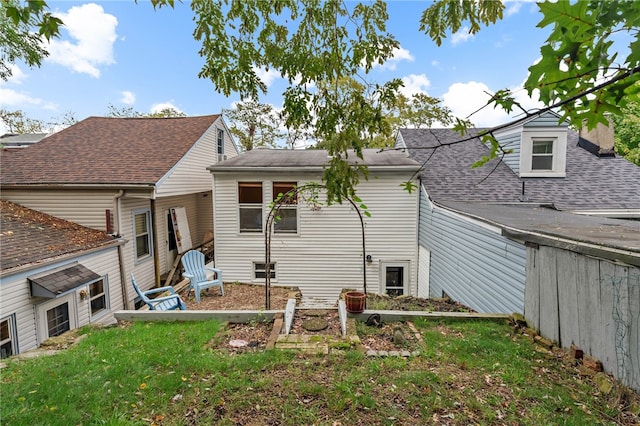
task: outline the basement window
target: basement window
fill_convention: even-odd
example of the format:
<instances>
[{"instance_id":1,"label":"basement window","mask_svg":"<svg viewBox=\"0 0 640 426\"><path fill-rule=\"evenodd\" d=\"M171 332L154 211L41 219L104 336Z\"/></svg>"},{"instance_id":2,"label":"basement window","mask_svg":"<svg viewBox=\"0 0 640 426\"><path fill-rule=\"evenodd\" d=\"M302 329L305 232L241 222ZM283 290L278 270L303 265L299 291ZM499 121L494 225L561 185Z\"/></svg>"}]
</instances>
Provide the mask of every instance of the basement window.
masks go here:
<instances>
[{"instance_id":1,"label":"basement window","mask_svg":"<svg viewBox=\"0 0 640 426\"><path fill-rule=\"evenodd\" d=\"M260 263L254 262L253 265L254 275L254 279L258 280L262 278L262 280L266 278L266 263ZM276 274L275 263L270 263L270 279L276 279Z\"/></svg>"},{"instance_id":2,"label":"basement window","mask_svg":"<svg viewBox=\"0 0 640 426\"><path fill-rule=\"evenodd\" d=\"M10 316L0 320L0 358L4 359L9 357L16 353L15 346L15 333L14 322L15 324L14 316Z\"/></svg>"}]
</instances>

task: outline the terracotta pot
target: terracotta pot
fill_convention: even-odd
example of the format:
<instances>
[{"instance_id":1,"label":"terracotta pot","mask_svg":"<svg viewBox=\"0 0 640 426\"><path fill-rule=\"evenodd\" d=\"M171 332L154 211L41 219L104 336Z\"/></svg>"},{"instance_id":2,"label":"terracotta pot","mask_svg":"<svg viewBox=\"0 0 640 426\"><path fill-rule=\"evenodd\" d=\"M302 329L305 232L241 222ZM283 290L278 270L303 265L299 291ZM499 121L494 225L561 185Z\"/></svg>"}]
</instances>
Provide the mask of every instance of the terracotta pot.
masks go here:
<instances>
[{"instance_id":1,"label":"terracotta pot","mask_svg":"<svg viewBox=\"0 0 640 426\"><path fill-rule=\"evenodd\" d=\"M366 295L362 292L355 291L351 292L348 292L344 294L346 308L347 312L352 313L361 313L365 310Z\"/></svg>"}]
</instances>

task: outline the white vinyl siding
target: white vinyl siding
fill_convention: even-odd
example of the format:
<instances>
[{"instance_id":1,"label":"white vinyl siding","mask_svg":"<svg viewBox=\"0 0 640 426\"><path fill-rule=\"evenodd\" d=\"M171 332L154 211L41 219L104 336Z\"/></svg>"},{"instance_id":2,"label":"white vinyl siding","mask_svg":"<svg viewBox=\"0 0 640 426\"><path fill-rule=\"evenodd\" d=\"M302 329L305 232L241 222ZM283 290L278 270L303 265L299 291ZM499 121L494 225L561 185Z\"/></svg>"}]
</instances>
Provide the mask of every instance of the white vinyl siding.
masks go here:
<instances>
[{"instance_id":1,"label":"white vinyl siding","mask_svg":"<svg viewBox=\"0 0 640 426\"><path fill-rule=\"evenodd\" d=\"M277 286L298 286L306 296L336 299L343 288L363 288L362 232L358 215L348 202L341 205L323 206L315 212L301 200L298 207L298 234L272 234L271 259L277 266ZM409 261L408 287L413 295L416 291L416 269L417 247L416 233L417 213L417 194L404 191L399 184L409 176L371 173L369 180L358 185L358 195L368 207L372 217L365 219L367 253L372 255L373 262L367 266L367 291L377 291L380 287L379 261ZM239 233L237 208L237 185L239 181L256 181L256 176L262 176L263 190L263 222L268 214L268 201L273 199L272 182L290 182L295 180L301 185L311 181L320 182L320 175L306 176L276 174L266 177L259 173L232 176L216 174L214 187L215 203L215 265L224 271L225 281L264 282L253 278L253 264L265 262L265 242L263 233Z\"/></svg>"},{"instance_id":2,"label":"white vinyl siding","mask_svg":"<svg viewBox=\"0 0 640 426\"><path fill-rule=\"evenodd\" d=\"M105 278L105 283L108 287L108 310L93 318L91 316L90 297L82 301L79 293L83 290L89 291L88 286L83 286L73 290L70 298L74 303L73 309L76 316L77 327L96 322L106 323L114 321L112 313L124 308L119 266L118 251L117 247L111 247L101 251L67 259L63 262L29 270L12 275L0 277L0 319L12 314L15 319L15 324L17 337L16 342L16 354L35 348L41 343L36 332L36 306L51 299L37 298L31 298L27 277L54 269L76 261Z\"/></svg>"},{"instance_id":3,"label":"white vinyl siding","mask_svg":"<svg viewBox=\"0 0 640 426\"><path fill-rule=\"evenodd\" d=\"M219 119L209 128L178 163L157 183L156 194L163 197L189 194L197 192L205 192L211 190L211 176L207 168L217 162L217 133L219 129L224 131L225 141L225 153L228 158L237 156L237 152L232 140L223 122Z\"/></svg>"},{"instance_id":4,"label":"white vinyl siding","mask_svg":"<svg viewBox=\"0 0 640 426\"><path fill-rule=\"evenodd\" d=\"M45 213L95 229L106 231L106 210L111 210L115 216L115 204L114 200L119 191L113 190L61 190L41 189L15 190L2 188L2 198Z\"/></svg>"},{"instance_id":5,"label":"white vinyl siding","mask_svg":"<svg viewBox=\"0 0 640 426\"><path fill-rule=\"evenodd\" d=\"M132 272L142 290L147 290L155 285L154 261L152 256L148 256L144 261L136 262L135 253L135 237L133 233L134 228L133 217L133 212L147 210L150 206L150 201L145 199L123 198L121 203L122 215L122 235L128 242L124 245L123 252L125 267L125 277L127 277L127 287L131 296L129 300L133 300L133 288L128 278Z\"/></svg>"},{"instance_id":6,"label":"white vinyl siding","mask_svg":"<svg viewBox=\"0 0 640 426\"><path fill-rule=\"evenodd\" d=\"M424 192L421 199L419 239L421 245L431 251L429 287L431 297L442 297L444 293L479 312L490 313L524 313L524 298L526 251L525 247L500 235L500 233L463 216L436 206L432 210L426 200Z\"/></svg>"},{"instance_id":7,"label":"white vinyl siding","mask_svg":"<svg viewBox=\"0 0 640 426\"><path fill-rule=\"evenodd\" d=\"M153 238L151 212L148 208L144 210L133 210L133 229L134 253L136 262L140 262L144 261L153 255Z\"/></svg>"}]
</instances>

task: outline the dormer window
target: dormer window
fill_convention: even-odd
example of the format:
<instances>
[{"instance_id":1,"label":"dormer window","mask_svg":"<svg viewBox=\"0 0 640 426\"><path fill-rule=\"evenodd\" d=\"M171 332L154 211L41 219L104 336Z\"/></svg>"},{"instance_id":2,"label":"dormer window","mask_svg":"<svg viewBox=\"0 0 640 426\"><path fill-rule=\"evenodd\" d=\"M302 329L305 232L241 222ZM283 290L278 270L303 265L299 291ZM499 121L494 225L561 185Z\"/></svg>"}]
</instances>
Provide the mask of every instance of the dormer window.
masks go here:
<instances>
[{"instance_id":1,"label":"dormer window","mask_svg":"<svg viewBox=\"0 0 640 426\"><path fill-rule=\"evenodd\" d=\"M553 149L554 141L549 139L542 139L532 138L532 149L531 170L553 170Z\"/></svg>"},{"instance_id":2,"label":"dormer window","mask_svg":"<svg viewBox=\"0 0 640 426\"><path fill-rule=\"evenodd\" d=\"M520 177L565 177L566 173L566 156L567 130L563 126L556 129L548 129L527 128L522 132L519 167L518 173Z\"/></svg>"}]
</instances>

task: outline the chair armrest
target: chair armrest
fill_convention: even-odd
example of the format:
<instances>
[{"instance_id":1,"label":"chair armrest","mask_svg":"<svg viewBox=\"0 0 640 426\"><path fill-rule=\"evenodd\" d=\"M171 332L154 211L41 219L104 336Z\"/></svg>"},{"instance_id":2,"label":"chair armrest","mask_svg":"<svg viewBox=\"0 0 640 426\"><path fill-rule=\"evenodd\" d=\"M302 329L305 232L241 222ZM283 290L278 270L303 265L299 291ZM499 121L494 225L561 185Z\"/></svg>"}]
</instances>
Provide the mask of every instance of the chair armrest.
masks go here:
<instances>
[{"instance_id":1,"label":"chair armrest","mask_svg":"<svg viewBox=\"0 0 640 426\"><path fill-rule=\"evenodd\" d=\"M194 277L194 275L189 273L186 273L186 272L182 274L184 276L182 277L190 278L190 279Z\"/></svg>"},{"instance_id":2,"label":"chair armrest","mask_svg":"<svg viewBox=\"0 0 640 426\"><path fill-rule=\"evenodd\" d=\"M151 303L154 304L162 302L169 300L177 299L181 300L180 296L177 294L173 294L168 296L155 298L150 300Z\"/></svg>"},{"instance_id":3,"label":"chair armrest","mask_svg":"<svg viewBox=\"0 0 640 426\"><path fill-rule=\"evenodd\" d=\"M171 286L164 286L166 287L155 288L145 291L144 292L145 295L160 293L165 291L169 291L172 294L176 294L175 289Z\"/></svg>"},{"instance_id":4,"label":"chair armrest","mask_svg":"<svg viewBox=\"0 0 640 426\"><path fill-rule=\"evenodd\" d=\"M208 267L203 268L209 271L214 272L218 274L222 274L222 271L223 270L214 268Z\"/></svg>"}]
</instances>

